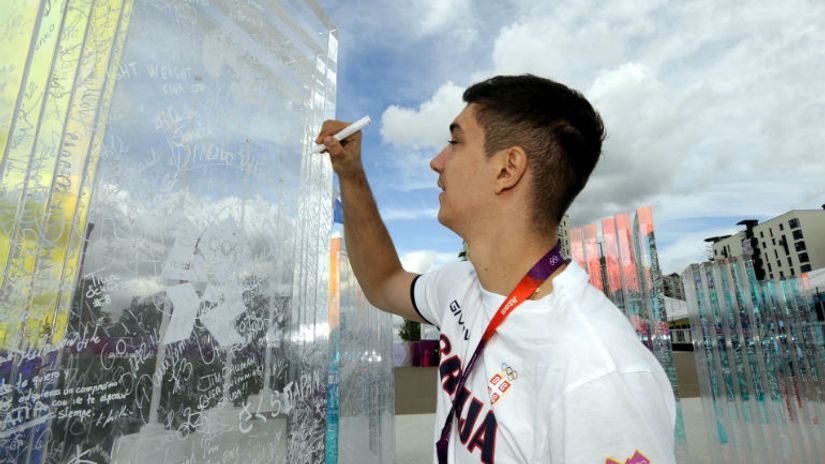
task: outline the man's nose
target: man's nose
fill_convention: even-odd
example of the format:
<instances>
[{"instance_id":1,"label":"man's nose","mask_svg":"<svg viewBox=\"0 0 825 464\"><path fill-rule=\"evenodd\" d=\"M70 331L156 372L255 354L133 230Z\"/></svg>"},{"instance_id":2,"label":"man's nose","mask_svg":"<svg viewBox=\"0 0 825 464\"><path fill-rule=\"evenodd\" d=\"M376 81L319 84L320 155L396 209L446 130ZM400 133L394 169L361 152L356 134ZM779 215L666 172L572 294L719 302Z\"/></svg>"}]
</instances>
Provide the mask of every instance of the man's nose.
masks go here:
<instances>
[{"instance_id":1,"label":"man's nose","mask_svg":"<svg viewBox=\"0 0 825 464\"><path fill-rule=\"evenodd\" d=\"M442 157L443 153L444 155L444 150L443 150L431 160L429 164L432 170L440 174L443 168Z\"/></svg>"}]
</instances>

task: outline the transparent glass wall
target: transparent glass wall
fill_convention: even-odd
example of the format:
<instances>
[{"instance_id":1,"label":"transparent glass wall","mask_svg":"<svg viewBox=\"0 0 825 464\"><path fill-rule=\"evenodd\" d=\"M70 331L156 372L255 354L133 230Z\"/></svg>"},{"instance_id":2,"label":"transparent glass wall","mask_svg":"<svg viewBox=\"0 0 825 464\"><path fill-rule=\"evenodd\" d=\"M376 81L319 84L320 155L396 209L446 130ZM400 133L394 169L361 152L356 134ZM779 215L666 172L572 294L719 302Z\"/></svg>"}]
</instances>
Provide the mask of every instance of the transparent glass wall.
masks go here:
<instances>
[{"instance_id":1,"label":"transparent glass wall","mask_svg":"<svg viewBox=\"0 0 825 464\"><path fill-rule=\"evenodd\" d=\"M825 455L825 432L823 425L825 340L823 329L823 313L816 308L806 275L789 279L757 281L752 261L732 258L690 265L682 274L687 300L707 433L714 462L726 463L743 462L822 462Z\"/></svg>"},{"instance_id":2,"label":"transparent glass wall","mask_svg":"<svg viewBox=\"0 0 825 464\"><path fill-rule=\"evenodd\" d=\"M393 331L391 314L378 310L368 302L354 276L340 238L333 238L332 243L331 301L330 316L332 355L330 372L332 380L328 394L328 429L327 464L341 463L378 464L393 462L395 458L395 432L394 423L395 405L393 375L392 346ZM336 441L330 444L330 437Z\"/></svg>"},{"instance_id":3,"label":"transparent glass wall","mask_svg":"<svg viewBox=\"0 0 825 464\"><path fill-rule=\"evenodd\" d=\"M331 219L331 171L325 158L307 154L320 122L334 115L337 49L335 26L315 2L171 0L6 0L0 8L0 271L0 462L203 462L316 463L324 460L329 352L329 234Z\"/></svg>"}]
</instances>

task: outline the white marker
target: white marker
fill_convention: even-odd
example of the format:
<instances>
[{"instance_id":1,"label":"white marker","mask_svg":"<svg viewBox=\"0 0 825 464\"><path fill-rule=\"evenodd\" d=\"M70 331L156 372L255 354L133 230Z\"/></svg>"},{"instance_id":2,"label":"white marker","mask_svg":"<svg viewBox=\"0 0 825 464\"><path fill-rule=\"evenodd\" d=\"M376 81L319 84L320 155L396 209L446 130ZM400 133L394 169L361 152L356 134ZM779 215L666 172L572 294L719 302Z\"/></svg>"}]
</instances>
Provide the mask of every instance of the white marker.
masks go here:
<instances>
[{"instance_id":1,"label":"white marker","mask_svg":"<svg viewBox=\"0 0 825 464\"><path fill-rule=\"evenodd\" d=\"M355 133L371 123L371 118L368 116L366 116L351 124L333 136L335 137L339 142L344 139ZM311 150L311 153L321 153L328 148L323 144L319 144Z\"/></svg>"}]
</instances>

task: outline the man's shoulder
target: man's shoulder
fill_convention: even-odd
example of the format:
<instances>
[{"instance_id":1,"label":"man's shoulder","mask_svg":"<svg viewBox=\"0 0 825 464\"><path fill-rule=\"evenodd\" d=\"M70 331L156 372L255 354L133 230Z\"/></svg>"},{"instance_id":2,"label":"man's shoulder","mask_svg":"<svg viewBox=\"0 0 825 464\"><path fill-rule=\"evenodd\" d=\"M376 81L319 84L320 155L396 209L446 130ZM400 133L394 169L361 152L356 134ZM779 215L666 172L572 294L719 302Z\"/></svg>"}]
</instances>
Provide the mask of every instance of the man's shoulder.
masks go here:
<instances>
[{"instance_id":1,"label":"man's shoulder","mask_svg":"<svg viewBox=\"0 0 825 464\"><path fill-rule=\"evenodd\" d=\"M450 305L450 301L457 299L462 295L466 295L467 291L477 285L477 276L471 263L462 261L448 263L441 267L430 271L418 277L414 281L412 289L412 297L414 305L424 319L440 328L441 316Z\"/></svg>"},{"instance_id":2,"label":"man's shoulder","mask_svg":"<svg viewBox=\"0 0 825 464\"><path fill-rule=\"evenodd\" d=\"M654 370L657 362L650 352L641 342L633 324L623 312L599 290L586 282L582 282L577 278L570 285L560 286L553 311L547 313L547 320L540 325L544 327L544 333L540 343L547 348L544 352L551 353L547 364L555 364L557 368L568 372L568 378L602 374L613 371L640 370Z\"/></svg>"}]
</instances>

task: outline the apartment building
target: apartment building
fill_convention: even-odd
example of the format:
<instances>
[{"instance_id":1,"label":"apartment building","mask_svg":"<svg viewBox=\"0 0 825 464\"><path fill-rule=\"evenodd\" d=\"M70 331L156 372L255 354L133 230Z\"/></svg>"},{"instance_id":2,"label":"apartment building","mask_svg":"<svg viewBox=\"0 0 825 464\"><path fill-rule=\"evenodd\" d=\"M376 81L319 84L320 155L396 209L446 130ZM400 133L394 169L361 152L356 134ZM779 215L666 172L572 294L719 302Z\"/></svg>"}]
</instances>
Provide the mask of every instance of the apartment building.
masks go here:
<instances>
[{"instance_id":1,"label":"apartment building","mask_svg":"<svg viewBox=\"0 0 825 464\"><path fill-rule=\"evenodd\" d=\"M744 220L738 223L746 229L730 236L712 237L705 240L712 243L713 257L717 259L725 257L744 256L753 260L758 279L781 279L802 274L825 267L825 204L821 209L791 210L781 215L761 223L756 220Z\"/></svg>"}]
</instances>

